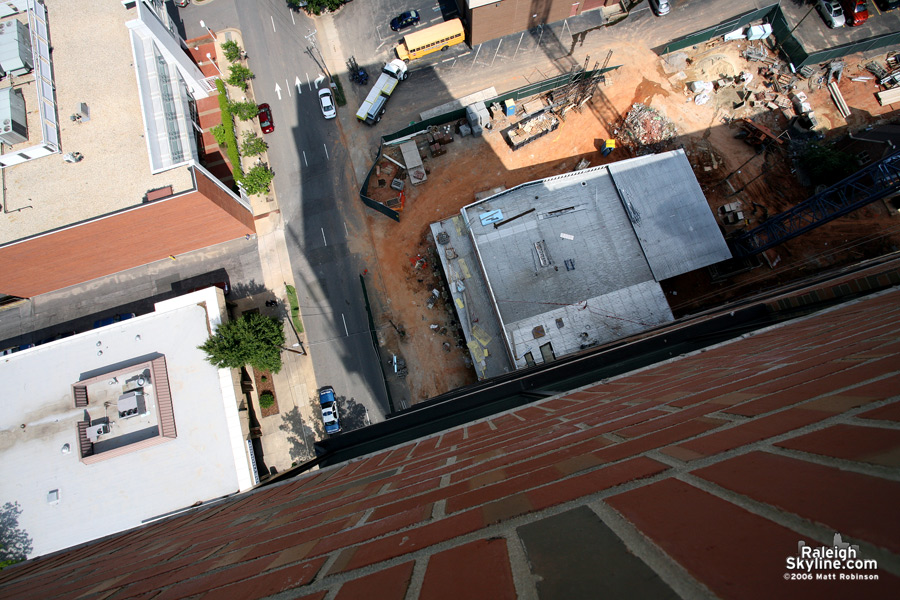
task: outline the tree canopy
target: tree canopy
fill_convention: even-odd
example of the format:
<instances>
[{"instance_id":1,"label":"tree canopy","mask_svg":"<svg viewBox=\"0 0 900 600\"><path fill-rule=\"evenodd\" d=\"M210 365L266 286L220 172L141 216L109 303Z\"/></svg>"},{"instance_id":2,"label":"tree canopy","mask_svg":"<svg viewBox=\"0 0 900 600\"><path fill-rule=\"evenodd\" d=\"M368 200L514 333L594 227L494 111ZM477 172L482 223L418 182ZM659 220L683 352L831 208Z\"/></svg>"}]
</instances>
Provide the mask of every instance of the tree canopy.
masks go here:
<instances>
[{"instance_id":1,"label":"tree canopy","mask_svg":"<svg viewBox=\"0 0 900 600\"><path fill-rule=\"evenodd\" d=\"M285 338L282 321L257 313L249 313L236 320L224 323L218 327L215 333L199 348L207 354L207 361L220 368L238 368L249 365L255 369L277 373L282 368L281 349L285 342Z\"/></svg>"}]
</instances>

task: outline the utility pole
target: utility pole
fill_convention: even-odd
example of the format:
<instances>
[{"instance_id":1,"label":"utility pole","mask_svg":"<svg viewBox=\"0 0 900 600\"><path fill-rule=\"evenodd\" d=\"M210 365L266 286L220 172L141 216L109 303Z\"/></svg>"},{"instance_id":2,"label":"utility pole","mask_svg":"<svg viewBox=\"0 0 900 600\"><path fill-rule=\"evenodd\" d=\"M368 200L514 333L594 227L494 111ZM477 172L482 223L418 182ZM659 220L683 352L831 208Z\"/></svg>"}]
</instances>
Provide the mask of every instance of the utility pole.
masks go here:
<instances>
[{"instance_id":1,"label":"utility pole","mask_svg":"<svg viewBox=\"0 0 900 600\"><path fill-rule=\"evenodd\" d=\"M308 35L304 36L307 41L312 44L312 48L316 51L321 61L321 65L329 79L330 82L333 82L333 78L327 66L327 64L319 48L318 48L316 36L317 30L311 30ZM319 62L312 53L309 47L307 47L307 51L315 62L319 63Z\"/></svg>"}]
</instances>

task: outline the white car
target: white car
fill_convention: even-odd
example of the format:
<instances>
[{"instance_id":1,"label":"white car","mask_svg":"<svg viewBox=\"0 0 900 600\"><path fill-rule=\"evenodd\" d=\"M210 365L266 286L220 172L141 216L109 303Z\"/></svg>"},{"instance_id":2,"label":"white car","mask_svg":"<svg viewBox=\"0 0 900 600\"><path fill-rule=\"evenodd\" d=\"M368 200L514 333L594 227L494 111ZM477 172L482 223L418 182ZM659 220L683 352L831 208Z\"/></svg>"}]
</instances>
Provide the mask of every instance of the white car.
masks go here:
<instances>
[{"instance_id":1,"label":"white car","mask_svg":"<svg viewBox=\"0 0 900 600\"><path fill-rule=\"evenodd\" d=\"M649 0L652 7L658 16L662 16L668 14L670 11L670 5L669 0Z\"/></svg>"},{"instance_id":2,"label":"white car","mask_svg":"<svg viewBox=\"0 0 900 600\"><path fill-rule=\"evenodd\" d=\"M319 99L323 115L327 119L332 119L336 117L336 110L334 102L334 98L331 89L327 87L319 90Z\"/></svg>"},{"instance_id":3,"label":"white car","mask_svg":"<svg viewBox=\"0 0 900 600\"><path fill-rule=\"evenodd\" d=\"M823 19L830 28L838 28L845 26L845 17L839 0L818 0L817 7Z\"/></svg>"}]
</instances>

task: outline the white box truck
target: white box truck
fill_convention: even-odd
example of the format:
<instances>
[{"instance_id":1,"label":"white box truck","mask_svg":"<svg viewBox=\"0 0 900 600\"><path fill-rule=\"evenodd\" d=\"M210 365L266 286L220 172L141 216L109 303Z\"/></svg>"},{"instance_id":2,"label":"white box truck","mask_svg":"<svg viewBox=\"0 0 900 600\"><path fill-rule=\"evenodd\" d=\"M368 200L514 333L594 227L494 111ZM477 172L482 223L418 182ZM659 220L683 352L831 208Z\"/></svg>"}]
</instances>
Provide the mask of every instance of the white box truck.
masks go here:
<instances>
[{"instance_id":1,"label":"white box truck","mask_svg":"<svg viewBox=\"0 0 900 600\"><path fill-rule=\"evenodd\" d=\"M400 81L405 80L408 76L408 68L405 62L398 59L394 59L383 67L381 74L356 114L359 120L369 125L373 125L379 121L384 112L387 101Z\"/></svg>"}]
</instances>

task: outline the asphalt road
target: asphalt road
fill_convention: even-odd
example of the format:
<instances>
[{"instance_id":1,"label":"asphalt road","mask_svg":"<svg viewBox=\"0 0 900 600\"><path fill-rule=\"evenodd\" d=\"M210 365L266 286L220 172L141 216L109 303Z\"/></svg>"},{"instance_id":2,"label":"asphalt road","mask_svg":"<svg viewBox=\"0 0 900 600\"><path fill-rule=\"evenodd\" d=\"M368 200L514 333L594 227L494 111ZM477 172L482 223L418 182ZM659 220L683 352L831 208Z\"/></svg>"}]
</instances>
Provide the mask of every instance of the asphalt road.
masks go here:
<instances>
[{"instance_id":1,"label":"asphalt road","mask_svg":"<svg viewBox=\"0 0 900 600\"><path fill-rule=\"evenodd\" d=\"M211 29L240 28L251 69L254 73L253 88L257 103L268 102L272 108L275 131L267 135L269 164L275 173L275 184L304 324L318 384L334 386L337 395L365 406L372 422L382 421L388 409L384 383L371 338L359 276L364 268L362 259L351 252L348 243L349 231L364 230L359 207L353 204L357 197L349 154L342 140L337 120L325 120L318 104L317 88L327 85L323 68L305 50L320 42L315 23L302 12L291 13L282 0L262 0L253 3L218 0L202 5L193 5L180 11L187 39L204 33L198 22L201 18Z\"/></svg>"}]
</instances>

